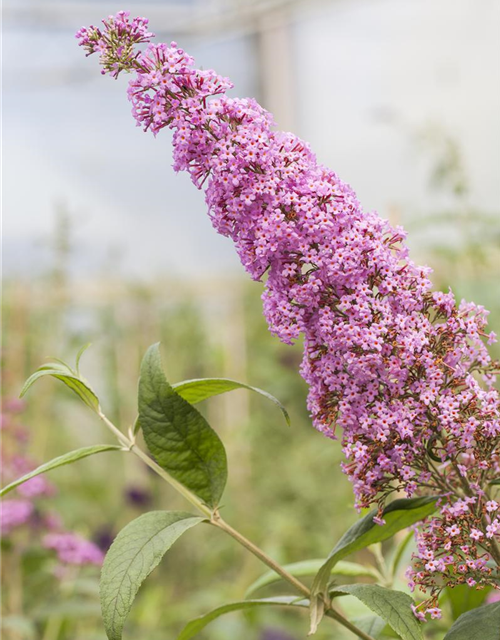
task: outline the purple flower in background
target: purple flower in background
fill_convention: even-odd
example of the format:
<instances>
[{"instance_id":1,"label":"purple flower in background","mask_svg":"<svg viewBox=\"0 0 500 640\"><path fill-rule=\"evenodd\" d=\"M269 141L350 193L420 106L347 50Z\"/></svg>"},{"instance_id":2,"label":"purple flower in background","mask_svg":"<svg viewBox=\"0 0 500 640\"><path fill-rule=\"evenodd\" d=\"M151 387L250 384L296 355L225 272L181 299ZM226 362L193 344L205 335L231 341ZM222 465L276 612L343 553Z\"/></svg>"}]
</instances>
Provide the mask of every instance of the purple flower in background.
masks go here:
<instances>
[{"instance_id":1,"label":"purple flower in background","mask_svg":"<svg viewBox=\"0 0 500 640\"><path fill-rule=\"evenodd\" d=\"M2 412L0 415L0 429L3 430L9 427L9 419L8 415L7 415Z\"/></svg>"},{"instance_id":2,"label":"purple flower in background","mask_svg":"<svg viewBox=\"0 0 500 640\"><path fill-rule=\"evenodd\" d=\"M0 504L0 527L3 536L15 535L15 530L25 524L29 525L28 532L32 540L39 544L41 535L46 534L42 539L42 545L48 549L54 549L62 563L79 565L88 564L101 565L104 554L96 545L76 534L61 531L63 524L60 516L57 512L48 510L41 498L55 495L56 487L41 475L33 478L17 487L15 491L23 498L2 500ZM12 414L20 411L25 407L8 400L2 407L7 420L2 443L2 461L4 480L8 482L27 473L36 467L37 463L26 455L29 439L24 435L29 435L28 431L17 423ZM65 573L55 572L62 578ZM18 437L21 432L23 437Z\"/></svg>"},{"instance_id":3,"label":"purple flower in background","mask_svg":"<svg viewBox=\"0 0 500 640\"><path fill-rule=\"evenodd\" d=\"M39 496L49 496L55 494L55 488L52 484L48 482L44 476L40 475L29 480L18 487L17 491L26 498L31 498Z\"/></svg>"},{"instance_id":4,"label":"purple flower in background","mask_svg":"<svg viewBox=\"0 0 500 640\"><path fill-rule=\"evenodd\" d=\"M420 527L415 570L409 575L411 584L428 588L432 595L423 610L438 618L437 595L444 585L465 584L483 586L491 583L490 552L499 563L500 522L485 507L492 502L486 491L489 482L500 475L500 399L494 385L499 364L491 360L485 343L493 343L495 334L486 332L487 311L483 307L463 301L457 306L453 293L432 292L429 269L410 260L403 229L362 208L353 190L332 171L318 163L308 144L290 133L276 132L271 115L252 99L232 99L224 94L233 84L211 70L196 70L193 59L174 43L151 45L143 52L118 54L115 22L104 22L106 36L94 34L105 70L115 76L122 68L135 72L127 92L137 124L156 134L165 127L173 129L174 169L188 171L196 187L204 188L212 224L221 235L231 237L244 267L255 281L267 276L263 297L264 311L271 331L289 345L302 335L305 349L300 372L309 385L308 405L316 428L332 439L340 428L347 462L341 466L351 480L359 509L377 503L381 512L388 496L402 490L409 496L430 492L444 494L440 515ZM76 35L91 54L93 50L86 30ZM131 42L127 34L123 39L125 50Z\"/></svg>"},{"instance_id":5,"label":"purple flower in background","mask_svg":"<svg viewBox=\"0 0 500 640\"><path fill-rule=\"evenodd\" d=\"M24 432L26 430L13 422L13 431L12 435L15 443L15 449L10 451L10 455L3 455L4 475L12 479L27 474L38 466L37 463L19 452L19 443L28 443L28 440L24 438L19 439L19 431ZM21 485L15 490L24 497L31 498L47 496L53 496L56 492L56 487L43 475L34 477Z\"/></svg>"},{"instance_id":6,"label":"purple flower in background","mask_svg":"<svg viewBox=\"0 0 500 640\"><path fill-rule=\"evenodd\" d=\"M22 412L25 408L25 402L17 398L9 398L2 403L2 407L0 415L0 429L8 431L14 426L18 436L22 440L25 436L25 430L23 429L12 420L12 415Z\"/></svg>"},{"instance_id":7,"label":"purple flower in background","mask_svg":"<svg viewBox=\"0 0 500 640\"><path fill-rule=\"evenodd\" d=\"M152 499L151 493L146 489L140 487L134 486L126 489L125 496L128 502L132 505L138 507L142 507L146 506L150 504Z\"/></svg>"},{"instance_id":8,"label":"purple flower in background","mask_svg":"<svg viewBox=\"0 0 500 640\"><path fill-rule=\"evenodd\" d=\"M83 565L90 564L101 565L104 558L103 552L93 543L74 533L50 533L45 536L43 540L43 545L45 548L55 550L58 558L62 563L74 565Z\"/></svg>"},{"instance_id":9,"label":"purple flower in background","mask_svg":"<svg viewBox=\"0 0 500 640\"><path fill-rule=\"evenodd\" d=\"M14 499L12 500L2 500L0 503L0 530L3 535L7 535L14 529L28 522L34 510L33 504L27 500Z\"/></svg>"},{"instance_id":10,"label":"purple flower in background","mask_svg":"<svg viewBox=\"0 0 500 640\"><path fill-rule=\"evenodd\" d=\"M9 398L5 403L4 408L6 412L13 413L19 413L23 411L26 407L26 403L23 399L15 398Z\"/></svg>"},{"instance_id":11,"label":"purple flower in background","mask_svg":"<svg viewBox=\"0 0 500 640\"><path fill-rule=\"evenodd\" d=\"M63 525L61 517L59 513L52 511L43 514L43 524L46 529L50 531L56 531L61 530Z\"/></svg>"},{"instance_id":12,"label":"purple flower in background","mask_svg":"<svg viewBox=\"0 0 500 640\"><path fill-rule=\"evenodd\" d=\"M93 534L92 538L95 543L103 552L107 552L111 545L115 537L115 533L112 527L104 525L96 530Z\"/></svg>"}]
</instances>

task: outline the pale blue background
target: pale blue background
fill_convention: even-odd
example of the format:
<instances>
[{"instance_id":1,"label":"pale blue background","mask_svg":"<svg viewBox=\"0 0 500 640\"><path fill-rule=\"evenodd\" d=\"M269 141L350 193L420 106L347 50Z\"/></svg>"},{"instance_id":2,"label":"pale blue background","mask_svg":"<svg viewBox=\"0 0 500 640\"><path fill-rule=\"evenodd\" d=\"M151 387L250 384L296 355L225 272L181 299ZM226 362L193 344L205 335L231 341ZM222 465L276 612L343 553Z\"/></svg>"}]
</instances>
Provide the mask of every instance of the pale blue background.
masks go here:
<instances>
[{"instance_id":1,"label":"pale blue background","mask_svg":"<svg viewBox=\"0 0 500 640\"><path fill-rule=\"evenodd\" d=\"M255 22L244 11L259 9L265 2L123 2L75 2L4 0L4 50L3 157L4 164L3 227L4 269L6 276L34 273L50 262L50 244L58 202L69 210L73 223L72 270L79 275L91 275L107 265L124 274L143 277L161 274L239 274L241 269L229 241L217 236L209 223L202 194L192 187L187 176L173 174L168 132L155 139L135 128L126 96L126 77L115 82L99 74L96 57L86 59L73 36L75 30L122 8L151 17L151 27L163 41L174 38L202 64L232 78L236 86L233 95L255 95L267 105L260 78L266 61L257 55ZM268 2L275 10L285 11L292 54L282 64L292 72L293 84L286 100L294 100L293 130L310 141L318 156L355 187L366 209L377 209L385 216L395 209L416 214L436 204L436 195L429 190L429 157L418 145L419 131L433 123L459 141L476 205L493 212L500 210L500 51L499 46L500 4L495 0L336 0L320 2Z\"/></svg>"}]
</instances>

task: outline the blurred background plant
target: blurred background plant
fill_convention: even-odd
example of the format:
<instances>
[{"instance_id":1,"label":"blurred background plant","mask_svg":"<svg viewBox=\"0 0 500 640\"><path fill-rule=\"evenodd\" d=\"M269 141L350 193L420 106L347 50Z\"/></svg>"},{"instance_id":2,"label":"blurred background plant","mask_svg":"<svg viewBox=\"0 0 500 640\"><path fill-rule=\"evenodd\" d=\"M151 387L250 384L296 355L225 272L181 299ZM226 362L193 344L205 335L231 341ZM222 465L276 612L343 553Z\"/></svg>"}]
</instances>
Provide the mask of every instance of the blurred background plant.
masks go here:
<instances>
[{"instance_id":1,"label":"blurred background plant","mask_svg":"<svg viewBox=\"0 0 500 640\"><path fill-rule=\"evenodd\" d=\"M107 92L101 126L119 131L125 163L116 168L99 144L99 135L85 119L86 105L104 90L77 67L62 67L61 53L74 48L74 60L81 58L71 34L81 25L98 20L103 9L92 2L39 5L18 0L6 3L7 120L13 123L4 151L12 156L9 171L18 171L6 195L6 256L3 307L3 485L20 470L16 465L35 465L68 450L107 439L96 419L57 382L45 380L27 396L26 406L15 401L25 378L49 356L72 360L80 345L92 341L81 368L97 388L108 416L124 428L135 421L137 375L141 358L149 344L161 340L170 381L206 376L232 377L271 391L289 408L293 425L287 428L276 409L240 390L208 402L203 409L227 445L231 480L224 507L228 519L281 563L326 556L336 538L358 517L352 506L352 491L340 469L341 447L312 430L305 406L306 388L298 373L300 348L285 346L268 334L261 311L260 284L247 282L223 242L209 228L202 199L196 200L182 177L173 178L163 144L152 146L133 132L121 91L119 104ZM467 114L465 93L475 95L482 110L481 88L490 82L494 47L470 16L478 16L477 4L462 0L417 10L416 3L360 2L200 2L129 3L133 14L149 14L153 31L195 43L203 63L237 79L237 94L254 95L275 113L280 128L293 128L310 141L321 157L359 190L360 199L407 228L414 260L433 266L436 289L451 287L461 296L490 308L490 327L500 333L500 204L498 200L498 118L491 116L500 96L491 94L483 113ZM18 490L2 540L3 632L6 640L104 640L97 594L99 553L107 549L116 532L145 509L186 509L186 504L130 456L96 457L54 472L27 496ZM261 566L216 531L190 531L197 543L188 548L181 540L143 587L131 613L128 635L153 640L174 637L184 622L219 604L244 595L245 587L261 574ZM307 635L307 617L277 610L222 617L199 635L206 640L299 640ZM428 56L428 69L438 69L434 83L419 91L455 117L450 124L412 94L391 91L416 64L417 54ZM446 42L463 29L469 33L463 57L480 47L483 75L474 78L476 92L446 56ZM453 617L489 594L456 589L444 606L446 619L426 625L427 637L439 639ZM57 541L45 536L71 531L93 562L67 564L58 559ZM409 23L416 29L415 53L407 49L400 70L392 60L401 47L401 27ZM32 53L39 46L38 70L14 52L16 37ZM353 636L325 623L315 637L347 640ZM133 163L150 190L128 188ZM362 551L353 560L376 565L376 552ZM341 606L362 616L367 611L346 597ZM375 73L387 91L382 101L368 74ZM400 565L397 586L405 589L403 574L411 543ZM84 94L75 92L74 78L88 80ZM481 20L491 23L491 3L485 1ZM371 39L363 46L353 34L365 34L369 24ZM387 42L381 25L388 20L392 28ZM78 179L66 170L72 164L81 170ZM110 1L107 14L124 8ZM462 115L449 109L463 100ZM428 32L426 19L434 22L435 37ZM441 29L454 14L453 30ZM55 194L67 204L53 205ZM428 52L421 52L424 33ZM378 62L371 54L384 51ZM355 99L363 108L353 112Z\"/></svg>"},{"instance_id":2,"label":"blurred background plant","mask_svg":"<svg viewBox=\"0 0 500 640\"><path fill-rule=\"evenodd\" d=\"M99 546L80 534L64 529L64 516L58 511L53 499L57 492L56 487L44 476L37 476L19 487L14 494L0 503L0 528L2 536L2 575L5 579L3 629L7 636L18 637L36 637L35 631L43 629L43 639L57 638L64 632L69 631L66 619L68 612L82 616L89 614L95 616L99 609L95 600L98 585L96 567L102 564L104 554ZM1 418L2 440L1 460L2 464L2 482L7 483L37 467L37 462L26 454L32 450L30 430L20 422L20 415L24 410L24 402L13 398L3 402Z\"/></svg>"}]
</instances>

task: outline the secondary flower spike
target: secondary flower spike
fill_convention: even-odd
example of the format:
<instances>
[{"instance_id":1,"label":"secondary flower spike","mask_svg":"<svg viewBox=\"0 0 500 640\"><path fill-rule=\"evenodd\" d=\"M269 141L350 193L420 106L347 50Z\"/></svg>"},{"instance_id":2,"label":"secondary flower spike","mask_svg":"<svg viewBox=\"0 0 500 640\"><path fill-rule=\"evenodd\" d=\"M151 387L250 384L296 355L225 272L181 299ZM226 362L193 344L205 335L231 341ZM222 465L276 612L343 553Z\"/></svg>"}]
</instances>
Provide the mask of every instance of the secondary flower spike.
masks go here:
<instances>
[{"instance_id":1,"label":"secondary flower spike","mask_svg":"<svg viewBox=\"0 0 500 640\"><path fill-rule=\"evenodd\" d=\"M197 188L204 188L212 224L219 233L232 239L243 264L253 279L260 280L267 274L263 297L264 311L271 331L287 344L304 335L304 356L300 372L309 385L308 404L315 427L333 439L338 428L347 460L342 467L353 483L358 508L377 503L381 510L388 495L401 490L409 496L424 492L442 494L441 514L420 527L418 555L410 580L432 594L421 610L437 618L436 596L445 584L492 585L491 557L500 565L498 505L489 493L488 483L500 474L499 446L500 436L499 396L494 387L497 364L491 361L484 341L493 342L496 335L485 333L487 311L481 306L463 302L457 307L452 293L432 292L428 268L415 265L408 256L404 230L361 208L354 191L331 170L318 163L308 144L290 133L276 132L272 117L254 99L233 99L224 95L233 84L211 70L196 70L193 59L174 43L149 45L143 52L135 51L134 44L150 40L145 18L130 20L126 11L104 21L104 30L93 27L79 31L77 37L88 54L98 52L105 72L116 77L121 70L135 72L127 92L137 124L156 134L166 127L173 129L174 170L187 170Z\"/></svg>"}]
</instances>

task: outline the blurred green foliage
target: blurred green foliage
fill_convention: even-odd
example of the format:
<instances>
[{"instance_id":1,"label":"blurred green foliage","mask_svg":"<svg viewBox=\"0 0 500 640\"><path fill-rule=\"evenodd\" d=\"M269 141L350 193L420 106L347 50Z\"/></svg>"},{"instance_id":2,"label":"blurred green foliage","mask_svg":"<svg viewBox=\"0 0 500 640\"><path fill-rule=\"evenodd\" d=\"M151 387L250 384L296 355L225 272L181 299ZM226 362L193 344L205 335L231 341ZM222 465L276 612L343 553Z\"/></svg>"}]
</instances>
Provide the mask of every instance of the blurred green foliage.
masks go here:
<instances>
[{"instance_id":1,"label":"blurred green foliage","mask_svg":"<svg viewBox=\"0 0 500 640\"><path fill-rule=\"evenodd\" d=\"M55 356L72 360L77 348L87 340L94 342L81 361L82 374L93 384L109 417L126 429L135 420L138 372L141 357L148 346L160 337L167 374L171 381L214 375L243 380L273 392L291 412L292 426L288 427L277 407L242 389L199 405L227 445L230 477L222 508L225 517L282 563L325 554L346 527L358 517L352 507L351 488L339 469L340 445L327 440L311 428L306 408L306 386L298 374L301 346L286 347L268 333L261 311L258 285L237 281L197 283L158 282L149 286L108 281L75 284L51 277L35 282L6 282L4 304L4 397L17 396L23 381L45 358ZM246 587L266 569L219 532L206 527L191 531L179 542L143 588L135 604L127 628L129 637L169 638L191 618L229 600L243 597ZM124 525L146 509L187 509L181 498L131 456L119 455L114 458L83 460L72 467L61 468L50 475L60 491L50 502L63 514L66 526L96 540L115 535ZM111 440L100 423L62 384L45 378L29 391L23 420L31 431L33 457L42 462L76 447ZM32 603L31 591L21 610L36 626L35 636L46 640L104 638L94 594L83 597L77 591L69 598L66 585L58 595L53 584L48 604L41 593ZM263 625L291 630L293 639L307 634L307 616L275 611L250 615L238 614L216 621L201 637L223 640L238 637L260 640ZM41 609L57 620L59 609L65 622L57 627L57 635L46 635L47 622L36 612ZM131 491L149 497L147 504L136 504L126 494ZM28 591L29 580L25 571L21 579ZM99 578L94 570L94 593Z\"/></svg>"}]
</instances>

